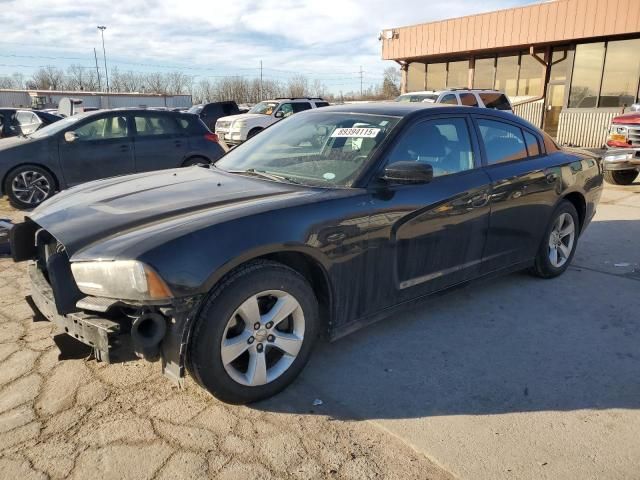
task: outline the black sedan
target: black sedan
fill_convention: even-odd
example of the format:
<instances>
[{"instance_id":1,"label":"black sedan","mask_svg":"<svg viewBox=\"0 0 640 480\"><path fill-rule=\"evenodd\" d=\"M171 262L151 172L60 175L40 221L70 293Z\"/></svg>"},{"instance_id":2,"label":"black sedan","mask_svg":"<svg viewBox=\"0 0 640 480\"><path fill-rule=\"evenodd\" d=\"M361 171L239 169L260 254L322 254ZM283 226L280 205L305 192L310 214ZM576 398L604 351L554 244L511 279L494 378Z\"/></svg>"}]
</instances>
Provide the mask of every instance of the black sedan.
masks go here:
<instances>
[{"instance_id":1,"label":"black sedan","mask_svg":"<svg viewBox=\"0 0 640 480\"><path fill-rule=\"evenodd\" d=\"M21 135L28 135L44 127L62 119L62 116L44 111L9 108L0 108L0 139Z\"/></svg>"},{"instance_id":2,"label":"black sedan","mask_svg":"<svg viewBox=\"0 0 640 480\"><path fill-rule=\"evenodd\" d=\"M7 195L12 205L20 209L33 208L58 191L88 181L119 175L214 162L224 154L216 135L210 132L197 116L185 113L154 111L142 109L123 109L85 113L66 118L32 133L0 141L0 195Z\"/></svg>"},{"instance_id":3,"label":"black sedan","mask_svg":"<svg viewBox=\"0 0 640 480\"><path fill-rule=\"evenodd\" d=\"M188 370L201 385L223 401L239 403L255 401L279 392L300 373L319 334L337 338L427 296L476 279L524 269L546 279L562 274L572 261L580 235L591 221L602 192L602 168L598 156L560 149L548 136L516 116L486 109L393 103L340 106L307 111L275 125L229 153L213 167L180 169L95 182L65 192L48 201L12 230L12 248L15 261L31 260L32 305L39 319L46 318L95 350L96 358L112 362L124 358L132 351L149 360L161 358L164 373L179 382Z\"/></svg>"}]
</instances>

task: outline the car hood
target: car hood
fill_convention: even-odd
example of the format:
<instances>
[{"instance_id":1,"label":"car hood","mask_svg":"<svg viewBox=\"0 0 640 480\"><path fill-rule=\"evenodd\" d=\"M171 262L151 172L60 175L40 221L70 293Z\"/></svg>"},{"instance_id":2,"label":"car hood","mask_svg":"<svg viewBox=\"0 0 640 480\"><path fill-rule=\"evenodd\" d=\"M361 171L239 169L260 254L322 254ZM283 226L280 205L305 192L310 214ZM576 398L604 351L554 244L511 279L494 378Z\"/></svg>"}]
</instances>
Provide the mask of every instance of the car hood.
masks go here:
<instances>
[{"instance_id":1,"label":"car hood","mask_svg":"<svg viewBox=\"0 0 640 480\"><path fill-rule=\"evenodd\" d=\"M640 112L632 112L634 113L629 113L622 115L613 118L612 123L617 124L640 124Z\"/></svg>"},{"instance_id":2,"label":"car hood","mask_svg":"<svg viewBox=\"0 0 640 480\"><path fill-rule=\"evenodd\" d=\"M229 208L248 210L251 205L274 199L287 198L314 193L314 189L227 173L215 168L190 167L117 177L87 183L58 194L34 210L28 217L45 229L64 245L69 257L97 242L151 225L187 223L192 217L206 215L211 223L216 223L215 214L223 211L228 212Z\"/></svg>"},{"instance_id":3,"label":"car hood","mask_svg":"<svg viewBox=\"0 0 640 480\"><path fill-rule=\"evenodd\" d=\"M235 121L244 120L261 119L270 118L270 116L261 114L243 113L245 114L240 114L219 118L218 121L228 121L232 122Z\"/></svg>"},{"instance_id":4,"label":"car hood","mask_svg":"<svg viewBox=\"0 0 640 480\"><path fill-rule=\"evenodd\" d=\"M15 136L11 137L8 137L0 139L0 152L14 148L32 142L33 140L23 136Z\"/></svg>"}]
</instances>

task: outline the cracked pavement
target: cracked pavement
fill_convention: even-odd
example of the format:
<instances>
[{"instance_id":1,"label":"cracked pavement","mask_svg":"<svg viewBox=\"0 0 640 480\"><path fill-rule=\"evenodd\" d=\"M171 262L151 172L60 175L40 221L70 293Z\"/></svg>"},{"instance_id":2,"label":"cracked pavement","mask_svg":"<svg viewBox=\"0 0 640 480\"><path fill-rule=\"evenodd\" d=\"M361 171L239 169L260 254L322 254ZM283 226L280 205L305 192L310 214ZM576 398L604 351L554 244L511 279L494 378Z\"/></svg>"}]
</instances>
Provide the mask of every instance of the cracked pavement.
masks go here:
<instances>
[{"instance_id":1,"label":"cracked pavement","mask_svg":"<svg viewBox=\"0 0 640 480\"><path fill-rule=\"evenodd\" d=\"M301 413L299 409L291 408L288 413L275 413L245 406L231 406L218 402L188 378L185 389L178 389L161 375L159 365L140 360L123 364L107 365L88 359L58 360L59 352L51 337L56 327L48 322L33 323L31 312L24 299L28 289L25 264L14 264L8 257L0 257L0 477L16 479L145 479L210 478L225 479L314 478L367 479L372 478L445 480L453 477L392 435L367 422L336 419L322 413L323 406L312 407L313 397L299 399L315 412ZM5 200L0 200L0 216L19 221L23 214L10 208ZM285 397L278 410L287 411Z\"/></svg>"}]
</instances>

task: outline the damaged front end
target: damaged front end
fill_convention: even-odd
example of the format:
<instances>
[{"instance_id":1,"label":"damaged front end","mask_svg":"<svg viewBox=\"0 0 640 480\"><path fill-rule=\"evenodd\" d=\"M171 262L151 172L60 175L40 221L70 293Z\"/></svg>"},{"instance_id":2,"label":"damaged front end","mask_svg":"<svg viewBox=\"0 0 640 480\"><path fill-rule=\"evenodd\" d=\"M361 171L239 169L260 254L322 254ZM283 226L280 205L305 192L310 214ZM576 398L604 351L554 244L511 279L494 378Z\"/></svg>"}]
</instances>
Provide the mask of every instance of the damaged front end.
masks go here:
<instances>
[{"instance_id":1,"label":"damaged front end","mask_svg":"<svg viewBox=\"0 0 640 480\"><path fill-rule=\"evenodd\" d=\"M23 223L16 225L10 232L11 251L14 261L31 261L28 270L32 293L25 299L34 312L34 321L50 321L56 324L63 334L70 337L92 349L96 360L108 363L116 363L138 358L154 361L161 360L163 373L175 382L181 384L185 374L185 360L188 330L200 304L201 296L147 301L137 301L103 297L87 294L95 285L78 284L72 270L72 265L63 245L48 232L29 219ZM69 342L56 342L65 358L64 348L72 348Z\"/></svg>"}]
</instances>

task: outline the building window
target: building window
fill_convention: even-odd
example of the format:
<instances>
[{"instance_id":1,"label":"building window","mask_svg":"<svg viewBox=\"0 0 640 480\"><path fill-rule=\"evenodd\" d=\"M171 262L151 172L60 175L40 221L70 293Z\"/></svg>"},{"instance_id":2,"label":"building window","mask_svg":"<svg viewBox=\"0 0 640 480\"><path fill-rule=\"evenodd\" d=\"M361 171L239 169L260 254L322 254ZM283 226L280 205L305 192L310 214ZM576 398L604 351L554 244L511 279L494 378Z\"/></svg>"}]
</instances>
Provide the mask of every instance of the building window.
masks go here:
<instances>
[{"instance_id":1,"label":"building window","mask_svg":"<svg viewBox=\"0 0 640 480\"><path fill-rule=\"evenodd\" d=\"M598 94L600 89L600 83L605 53L605 45L603 41L599 43L581 44L576 46L573 74L569 98L569 107L574 108L595 108L597 105Z\"/></svg>"},{"instance_id":2,"label":"building window","mask_svg":"<svg viewBox=\"0 0 640 480\"><path fill-rule=\"evenodd\" d=\"M552 55L552 63L550 73L550 81L566 81L568 65L569 63L567 59L568 57L568 51L567 47L561 47L559 48L554 48Z\"/></svg>"},{"instance_id":3,"label":"building window","mask_svg":"<svg viewBox=\"0 0 640 480\"><path fill-rule=\"evenodd\" d=\"M518 56L516 56L498 57L497 60L495 86L494 88L504 93L508 96L517 96L518 74Z\"/></svg>"},{"instance_id":4,"label":"building window","mask_svg":"<svg viewBox=\"0 0 640 480\"><path fill-rule=\"evenodd\" d=\"M640 74L640 39L608 42L607 47L601 91L598 104L600 108L629 106L635 102Z\"/></svg>"},{"instance_id":5,"label":"building window","mask_svg":"<svg viewBox=\"0 0 640 480\"><path fill-rule=\"evenodd\" d=\"M468 88L469 62L465 60L466 61L453 62L449 62L448 67L448 73L446 85L447 88Z\"/></svg>"},{"instance_id":6,"label":"building window","mask_svg":"<svg viewBox=\"0 0 640 480\"><path fill-rule=\"evenodd\" d=\"M543 90L544 74L544 66L528 53L523 53L521 56L517 95L520 96L540 96ZM540 52L536 52L540 57Z\"/></svg>"},{"instance_id":7,"label":"building window","mask_svg":"<svg viewBox=\"0 0 640 480\"><path fill-rule=\"evenodd\" d=\"M473 88L486 89L492 89L494 86L495 64L495 58L491 58L475 59L475 68L473 84Z\"/></svg>"},{"instance_id":8,"label":"building window","mask_svg":"<svg viewBox=\"0 0 640 480\"><path fill-rule=\"evenodd\" d=\"M419 91L423 91L425 88L425 81L426 65L423 63L419 63L415 62L409 64L408 70L407 85L407 92Z\"/></svg>"},{"instance_id":9,"label":"building window","mask_svg":"<svg viewBox=\"0 0 640 480\"><path fill-rule=\"evenodd\" d=\"M446 63L436 63L427 65L427 69L426 80L427 78L426 87L429 90L441 90L445 88L446 84Z\"/></svg>"}]
</instances>

